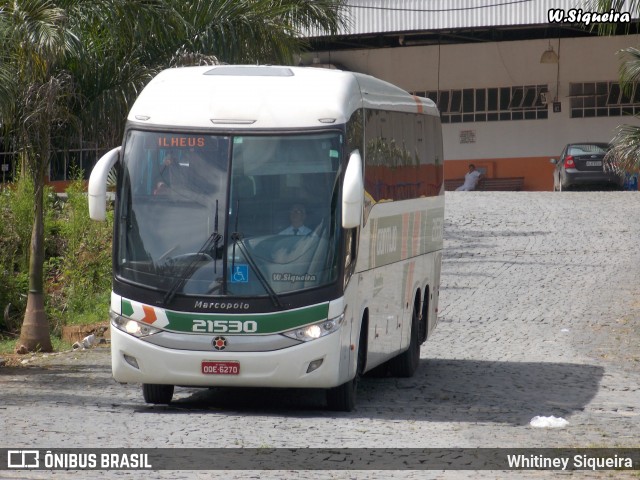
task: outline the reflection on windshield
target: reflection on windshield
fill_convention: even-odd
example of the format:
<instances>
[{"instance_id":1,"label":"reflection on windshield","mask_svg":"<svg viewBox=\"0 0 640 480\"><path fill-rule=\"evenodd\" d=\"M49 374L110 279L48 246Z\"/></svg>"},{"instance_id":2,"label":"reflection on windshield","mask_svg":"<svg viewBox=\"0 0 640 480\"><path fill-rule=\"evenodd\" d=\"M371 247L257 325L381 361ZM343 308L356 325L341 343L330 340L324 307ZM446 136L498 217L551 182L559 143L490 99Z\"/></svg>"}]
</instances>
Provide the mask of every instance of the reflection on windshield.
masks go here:
<instances>
[{"instance_id":1,"label":"reflection on windshield","mask_svg":"<svg viewBox=\"0 0 640 480\"><path fill-rule=\"evenodd\" d=\"M335 132L309 135L235 137L130 131L126 140L119 204L117 248L117 273L120 278L166 292L165 300L170 301L177 294L199 295L270 296L277 305L279 294L328 284L336 280L339 235L337 178L340 163L341 135Z\"/></svg>"},{"instance_id":2,"label":"reflection on windshield","mask_svg":"<svg viewBox=\"0 0 640 480\"><path fill-rule=\"evenodd\" d=\"M229 231L241 235L247 253L237 250L230 252L229 293L235 295L263 295L265 289L259 277L263 276L276 294L324 285L335 280L337 271L335 254L339 229L336 223L336 179L339 169L340 135L335 133L309 135L270 137L238 137L234 139L232 159Z\"/></svg>"},{"instance_id":3,"label":"reflection on windshield","mask_svg":"<svg viewBox=\"0 0 640 480\"><path fill-rule=\"evenodd\" d=\"M117 250L118 273L122 278L162 290L178 293L206 294L221 284L223 271L222 251L201 251L214 232L225 232L226 186L228 174L228 162L231 142L229 137L223 137L131 131L126 138L123 178L120 195L120 217Z\"/></svg>"}]
</instances>

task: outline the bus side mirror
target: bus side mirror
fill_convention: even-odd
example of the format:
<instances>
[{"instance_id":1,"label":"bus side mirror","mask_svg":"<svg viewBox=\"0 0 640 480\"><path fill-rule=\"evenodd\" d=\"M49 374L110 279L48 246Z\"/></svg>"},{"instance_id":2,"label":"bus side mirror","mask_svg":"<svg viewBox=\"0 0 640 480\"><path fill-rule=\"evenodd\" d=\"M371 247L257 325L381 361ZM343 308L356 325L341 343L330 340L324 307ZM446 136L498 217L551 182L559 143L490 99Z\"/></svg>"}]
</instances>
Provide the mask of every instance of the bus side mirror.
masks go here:
<instances>
[{"instance_id":1,"label":"bus side mirror","mask_svg":"<svg viewBox=\"0 0 640 480\"><path fill-rule=\"evenodd\" d=\"M119 159L119 154L122 147L116 147L101 157L94 167L91 173L88 186L88 197L90 218L94 220L104 221L106 217L106 197L107 181L109 172Z\"/></svg>"},{"instance_id":2,"label":"bus side mirror","mask_svg":"<svg viewBox=\"0 0 640 480\"><path fill-rule=\"evenodd\" d=\"M362 175L362 163L360 154L358 150L354 150L351 154L349 159L344 178L342 197L342 227L346 229L352 228L360 226L364 199L364 185Z\"/></svg>"}]
</instances>

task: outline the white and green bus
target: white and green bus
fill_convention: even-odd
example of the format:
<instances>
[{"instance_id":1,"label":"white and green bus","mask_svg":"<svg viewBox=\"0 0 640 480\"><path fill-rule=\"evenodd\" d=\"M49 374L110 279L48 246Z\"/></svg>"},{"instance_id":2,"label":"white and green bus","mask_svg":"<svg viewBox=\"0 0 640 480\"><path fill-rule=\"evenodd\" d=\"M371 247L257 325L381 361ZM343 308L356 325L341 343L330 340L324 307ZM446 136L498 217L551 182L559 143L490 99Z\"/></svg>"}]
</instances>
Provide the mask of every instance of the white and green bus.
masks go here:
<instances>
[{"instance_id":1,"label":"white and green bus","mask_svg":"<svg viewBox=\"0 0 640 480\"><path fill-rule=\"evenodd\" d=\"M358 376L375 368L400 376L413 376L420 360L420 347L436 326L443 238L444 201L442 139L438 110L433 103L371 76L336 70L279 66L212 66L168 69L155 77L140 94L129 115L122 145L103 156L93 169L89 183L90 215L95 220L105 219L107 178L116 172L113 255L113 286L110 311L113 377L120 383L141 383L147 403L170 403L175 385L194 387L294 387L326 389L328 408L347 411L354 408Z\"/></svg>"}]
</instances>

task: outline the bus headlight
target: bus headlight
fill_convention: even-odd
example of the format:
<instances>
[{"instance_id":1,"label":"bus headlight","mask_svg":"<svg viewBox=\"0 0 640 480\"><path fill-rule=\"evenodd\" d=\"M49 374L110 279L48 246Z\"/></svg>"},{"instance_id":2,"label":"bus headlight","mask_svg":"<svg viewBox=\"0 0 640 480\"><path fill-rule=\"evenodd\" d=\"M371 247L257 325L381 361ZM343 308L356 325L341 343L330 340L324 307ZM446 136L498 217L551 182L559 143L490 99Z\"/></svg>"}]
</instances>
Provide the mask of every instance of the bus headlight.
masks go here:
<instances>
[{"instance_id":1,"label":"bus headlight","mask_svg":"<svg viewBox=\"0 0 640 480\"><path fill-rule=\"evenodd\" d=\"M287 337L306 342L320 338L330 334L338 330L342 325L344 321L344 313L337 317L313 324L309 325L286 332L282 333Z\"/></svg>"},{"instance_id":2,"label":"bus headlight","mask_svg":"<svg viewBox=\"0 0 640 480\"><path fill-rule=\"evenodd\" d=\"M127 317L110 312L112 324L117 328L122 331L138 338L145 337L162 331L145 323L136 321Z\"/></svg>"}]
</instances>

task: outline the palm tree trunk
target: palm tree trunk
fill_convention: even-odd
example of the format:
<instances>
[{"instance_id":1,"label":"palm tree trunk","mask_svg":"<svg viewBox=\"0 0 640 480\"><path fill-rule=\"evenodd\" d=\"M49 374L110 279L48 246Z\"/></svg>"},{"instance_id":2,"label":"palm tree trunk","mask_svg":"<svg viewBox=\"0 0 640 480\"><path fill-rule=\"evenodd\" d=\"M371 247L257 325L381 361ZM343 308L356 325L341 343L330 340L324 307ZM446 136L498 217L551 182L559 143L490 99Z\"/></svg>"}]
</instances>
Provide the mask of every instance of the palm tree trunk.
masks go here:
<instances>
[{"instance_id":1,"label":"palm tree trunk","mask_svg":"<svg viewBox=\"0 0 640 480\"><path fill-rule=\"evenodd\" d=\"M53 350L50 337L49 325L44 306L44 198L43 194L44 188L44 174L39 167L34 175L35 214L30 245L29 268L29 289L25 314L18 343L18 350L49 352Z\"/></svg>"}]
</instances>

